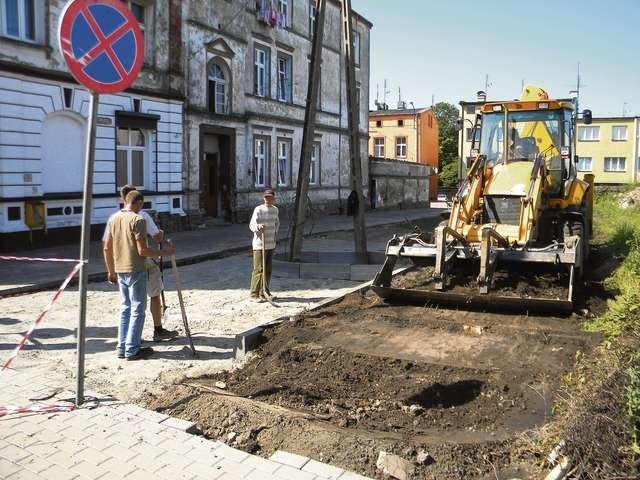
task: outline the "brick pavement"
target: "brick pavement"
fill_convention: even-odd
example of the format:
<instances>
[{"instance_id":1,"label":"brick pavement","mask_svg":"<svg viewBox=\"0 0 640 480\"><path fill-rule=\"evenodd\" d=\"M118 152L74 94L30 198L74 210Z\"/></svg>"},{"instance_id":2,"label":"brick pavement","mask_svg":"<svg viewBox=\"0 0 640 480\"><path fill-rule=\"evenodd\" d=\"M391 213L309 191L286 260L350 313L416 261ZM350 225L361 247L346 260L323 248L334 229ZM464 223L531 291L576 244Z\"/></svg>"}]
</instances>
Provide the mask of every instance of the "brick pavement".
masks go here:
<instances>
[{"instance_id":1,"label":"brick pavement","mask_svg":"<svg viewBox=\"0 0 640 480\"><path fill-rule=\"evenodd\" d=\"M264 459L190 433L196 427L190 422L145 409L98 393L86 392L88 403L81 408L70 412L8 415L0 418L0 478L4 480L147 480L151 479L174 480L368 480L364 477L305 457L281 451L275 452L270 459ZM34 368L23 370L9 370L0 376L0 405L50 404L73 399L73 391L59 388L59 382L48 374L44 376ZM46 397L51 391L59 393L46 400L29 402L29 399Z\"/></svg>"},{"instance_id":2,"label":"brick pavement","mask_svg":"<svg viewBox=\"0 0 640 480\"><path fill-rule=\"evenodd\" d=\"M101 480L198 479L225 480L238 479L261 480L367 480L365 477L299 455L278 451L269 459L260 458L193 434L194 425L190 422L170 417L96 393L86 392L94 399L82 408L70 412L8 415L0 418L0 479L15 480ZM74 400L74 391L59 387L62 382L33 368L9 370L0 375L0 406L38 404L50 404L65 399ZM239 249L251 247L246 225L231 225L202 231L182 232L172 235L180 248L178 252L179 263L190 263L211 258ZM67 265L27 264L2 266L8 270L0 282L0 296L23 288L27 291L57 286L67 269ZM440 211L433 209L367 212L367 227L437 216ZM316 221L314 233L352 230L351 217L330 216ZM76 244L24 252L11 252L16 255L71 257L77 256ZM103 269L99 242L92 242L89 274L99 275ZM56 395L40 402L28 400L48 396L56 390ZM281 228L281 240L286 236L287 224ZM47 286L46 279L57 279Z\"/></svg>"}]
</instances>

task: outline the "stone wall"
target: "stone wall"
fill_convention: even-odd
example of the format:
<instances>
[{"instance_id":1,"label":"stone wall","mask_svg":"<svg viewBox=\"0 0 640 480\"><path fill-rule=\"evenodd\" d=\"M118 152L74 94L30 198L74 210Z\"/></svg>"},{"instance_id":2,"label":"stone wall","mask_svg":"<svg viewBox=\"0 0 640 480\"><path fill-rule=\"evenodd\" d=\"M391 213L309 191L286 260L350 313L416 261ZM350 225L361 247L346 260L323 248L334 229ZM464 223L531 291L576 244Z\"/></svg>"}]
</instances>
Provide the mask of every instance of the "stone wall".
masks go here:
<instances>
[{"instance_id":1,"label":"stone wall","mask_svg":"<svg viewBox=\"0 0 640 480\"><path fill-rule=\"evenodd\" d=\"M369 193L370 207L378 209L382 208L386 209L409 208L424 206L429 206L429 179L432 173L431 168L427 165L394 160L386 160L369 157L369 170L370 176Z\"/></svg>"}]
</instances>

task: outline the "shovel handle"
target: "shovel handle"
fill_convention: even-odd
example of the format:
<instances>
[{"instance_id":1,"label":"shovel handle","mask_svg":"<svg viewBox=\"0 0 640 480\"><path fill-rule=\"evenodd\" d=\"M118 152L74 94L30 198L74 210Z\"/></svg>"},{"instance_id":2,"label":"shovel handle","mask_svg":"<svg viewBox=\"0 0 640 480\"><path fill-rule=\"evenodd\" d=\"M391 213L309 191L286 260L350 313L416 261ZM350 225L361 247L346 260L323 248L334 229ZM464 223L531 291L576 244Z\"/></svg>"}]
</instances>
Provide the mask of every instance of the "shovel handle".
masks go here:
<instances>
[{"instance_id":1,"label":"shovel handle","mask_svg":"<svg viewBox=\"0 0 640 480\"><path fill-rule=\"evenodd\" d=\"M182 290L180 276L177 267L175 256L175 253L170 256L172 268L172 271L174 275L181 313L186 335L193 355L196 359L198 356L194 346L187 320L186 312L182 295ZM167 239L167 243L171 243L171 240Z\"/></svg>"}]
</instances>

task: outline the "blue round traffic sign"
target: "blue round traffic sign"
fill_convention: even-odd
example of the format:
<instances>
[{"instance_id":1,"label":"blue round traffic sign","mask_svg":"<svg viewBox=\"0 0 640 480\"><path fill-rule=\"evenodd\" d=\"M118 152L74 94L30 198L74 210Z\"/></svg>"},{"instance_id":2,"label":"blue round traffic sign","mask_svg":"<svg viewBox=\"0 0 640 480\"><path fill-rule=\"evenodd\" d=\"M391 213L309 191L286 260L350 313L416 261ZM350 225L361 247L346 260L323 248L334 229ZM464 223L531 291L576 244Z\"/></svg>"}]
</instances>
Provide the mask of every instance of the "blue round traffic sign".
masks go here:
<instances>
[{"instance_id":1,"label":"blue round traffic sign","mask_svg":"<svg viewBox=\"0 0 640 480\"><path fill-rule=\"evenodd\" d=\"M137 20L123 2L116 0L72 0L64 7L59 26L59 41L62 54L74 78L91 90L97 93L111 93L127 89L133 82L141 69L143 58L143 37Z\"/></svg>"}]
</instances>

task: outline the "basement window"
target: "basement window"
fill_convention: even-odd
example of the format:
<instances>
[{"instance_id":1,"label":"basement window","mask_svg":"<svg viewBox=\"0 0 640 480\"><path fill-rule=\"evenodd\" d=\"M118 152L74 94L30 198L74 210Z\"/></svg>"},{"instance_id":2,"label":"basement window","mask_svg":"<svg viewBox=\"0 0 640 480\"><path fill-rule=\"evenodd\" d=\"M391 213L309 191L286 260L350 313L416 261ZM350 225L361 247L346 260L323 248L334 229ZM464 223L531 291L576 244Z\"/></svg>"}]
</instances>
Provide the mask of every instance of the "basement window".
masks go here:
<instances>
[{"instance_id":1,"label":"basement window","mask_svg":"<svg viewBox=\"0 0 640 480\"><path fill-rule=\"evenodd\" d=\"M17 221L21 220L21 207L17 206L9 206L7 210L7 215L8 221Z\"/></svg>"}]
</instances>

